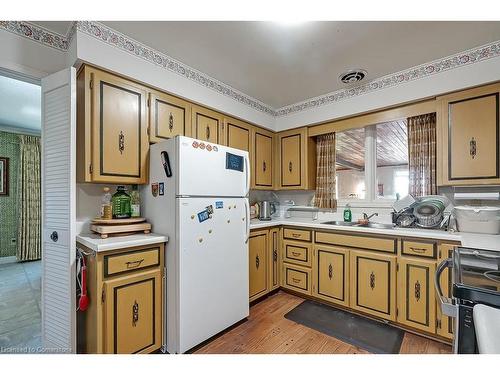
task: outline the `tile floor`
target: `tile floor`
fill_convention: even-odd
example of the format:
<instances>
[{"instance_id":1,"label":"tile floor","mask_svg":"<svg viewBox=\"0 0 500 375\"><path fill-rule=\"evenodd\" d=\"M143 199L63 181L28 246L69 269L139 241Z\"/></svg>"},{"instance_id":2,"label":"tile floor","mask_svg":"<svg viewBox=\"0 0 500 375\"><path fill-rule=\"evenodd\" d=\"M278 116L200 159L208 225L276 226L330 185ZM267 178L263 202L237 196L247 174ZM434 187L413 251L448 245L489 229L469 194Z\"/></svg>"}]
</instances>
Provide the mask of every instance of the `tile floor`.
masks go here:
<instances>
[{"instance_id":1,"label":"tile floor","mask_svg":"<svg viewBox=\"0 0 500 375\"><path fill-rule=\"evenodd\" d=\"M0 353L12 353L16 352L25 353L35 352L41 345L41 261L0 264Z\"/></svg>"}]
</instances>

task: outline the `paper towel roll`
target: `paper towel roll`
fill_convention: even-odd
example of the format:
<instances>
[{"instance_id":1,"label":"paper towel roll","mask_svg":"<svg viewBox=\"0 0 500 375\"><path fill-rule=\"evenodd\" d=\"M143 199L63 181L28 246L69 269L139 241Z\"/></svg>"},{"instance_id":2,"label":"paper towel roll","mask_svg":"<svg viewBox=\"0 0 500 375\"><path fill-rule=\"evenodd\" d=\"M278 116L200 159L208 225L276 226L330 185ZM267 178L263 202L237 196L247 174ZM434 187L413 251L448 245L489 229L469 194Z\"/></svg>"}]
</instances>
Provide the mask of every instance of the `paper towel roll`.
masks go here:
<instances>
[{"instance_id":1,"label":"paper towel roll","mask_svg":"<svg viewBox=\"0 0 500 375\"><path fill-rule=\"evenodd\" d=\"M500 193L498 192L485 192L479 193L454 193L454 199L457 200L496 200L500 199Z\"/></svg>"}]
</instances>

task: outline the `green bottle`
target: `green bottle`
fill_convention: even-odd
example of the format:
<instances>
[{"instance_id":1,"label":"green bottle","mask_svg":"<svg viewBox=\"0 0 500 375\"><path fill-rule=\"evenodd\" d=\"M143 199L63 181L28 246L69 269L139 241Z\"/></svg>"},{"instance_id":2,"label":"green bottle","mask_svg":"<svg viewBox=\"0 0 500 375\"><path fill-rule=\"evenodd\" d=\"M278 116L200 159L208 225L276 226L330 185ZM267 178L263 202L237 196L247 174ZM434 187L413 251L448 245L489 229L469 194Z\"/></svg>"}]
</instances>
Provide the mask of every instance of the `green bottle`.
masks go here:
<instances>
[{"instance_id":1,"label":"green bottle","mask_svg":"<svg viewBox=\"0 0 500 375\"><path fill-rule=\"evenodd\" d=\"M350 208L350 204L346 204L346 206L343 213L343 217L345 222L351 222L352 220L352 213Z\"/></svg>"},{"instance_id":2,"label":"green bottle","mask_svg":"<svg viewBox=\"0 0 500 375\"><path fill-rule=\"evenodd\" d=\"M131 199L129 195L128 195L124 186L118 186L116 192L112 198L112 210L114 219L123 219L131 217Z\"/></svg>"}]
</instances>

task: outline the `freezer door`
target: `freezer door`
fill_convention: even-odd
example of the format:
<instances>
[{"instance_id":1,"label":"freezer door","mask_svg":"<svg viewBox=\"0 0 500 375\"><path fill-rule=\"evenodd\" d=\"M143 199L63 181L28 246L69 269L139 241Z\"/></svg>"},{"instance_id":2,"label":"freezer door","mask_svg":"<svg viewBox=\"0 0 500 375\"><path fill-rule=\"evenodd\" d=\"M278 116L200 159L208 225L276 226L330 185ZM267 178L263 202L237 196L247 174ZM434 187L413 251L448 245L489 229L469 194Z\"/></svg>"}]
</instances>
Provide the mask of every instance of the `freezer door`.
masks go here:
<instances>
[{"instance_id":1,"label":"freezer door","mask_svg":"<svg viewBox=\"0 0 500 375\"><path fill-rule=\"evenodd\" d=\"M177 137L177 143L178 155L177 162L178 184L177 196L224 196L243 197L248 195L250 180L250 169L248 152L224 146L209 143L186 137Z\"/></svg>"},{"instance_id":2,"label":"freezer door","mask_svg":"<svg viewBox=\"0 0 500 375\"><path fill-rule=\"evenodd\" d=\"M178 198L179 242L180 261L179 268L179 337L179 353L188 350L248 316L249 312L248 245L247 239L248 209L248 200L244 198Z\"/></svg>"}]
</instances>

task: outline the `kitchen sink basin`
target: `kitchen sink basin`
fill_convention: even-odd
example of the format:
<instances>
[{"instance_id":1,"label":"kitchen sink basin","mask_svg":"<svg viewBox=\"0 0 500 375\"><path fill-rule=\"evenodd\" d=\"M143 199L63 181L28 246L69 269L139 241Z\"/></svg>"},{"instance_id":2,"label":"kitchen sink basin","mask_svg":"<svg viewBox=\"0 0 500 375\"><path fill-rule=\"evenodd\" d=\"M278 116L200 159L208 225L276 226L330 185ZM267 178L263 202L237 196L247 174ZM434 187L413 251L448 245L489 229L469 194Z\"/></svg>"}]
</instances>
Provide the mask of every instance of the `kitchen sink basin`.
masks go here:
<instances>
[{"instance_id":1,"label":"kitchen sink basin","mask_svg":"<svg viewBox=\"0 0 500 375\"><path fill-rule=\"evenodd\" d=\"M323 224L331 225L346 226L352 226L359 225L355 222L351 222L339 221L330 221L326 222L321 223Z\"/></svg>"},{"instance_id":2,"label":"kitchen sink basin","mask_svg":"<svg viewBox=\"0 0 500 375\"><path fill-rule=\"evenodd\" d=\"M393 229L394 225L393 224L389 224L373 222L369 222L365 224L358 223L356 222L334 221L330 221L326 222L321 223L323 224L331 225L346 226L351 226L367 228L384 229Z\"/></svg>"}]
</instances>

